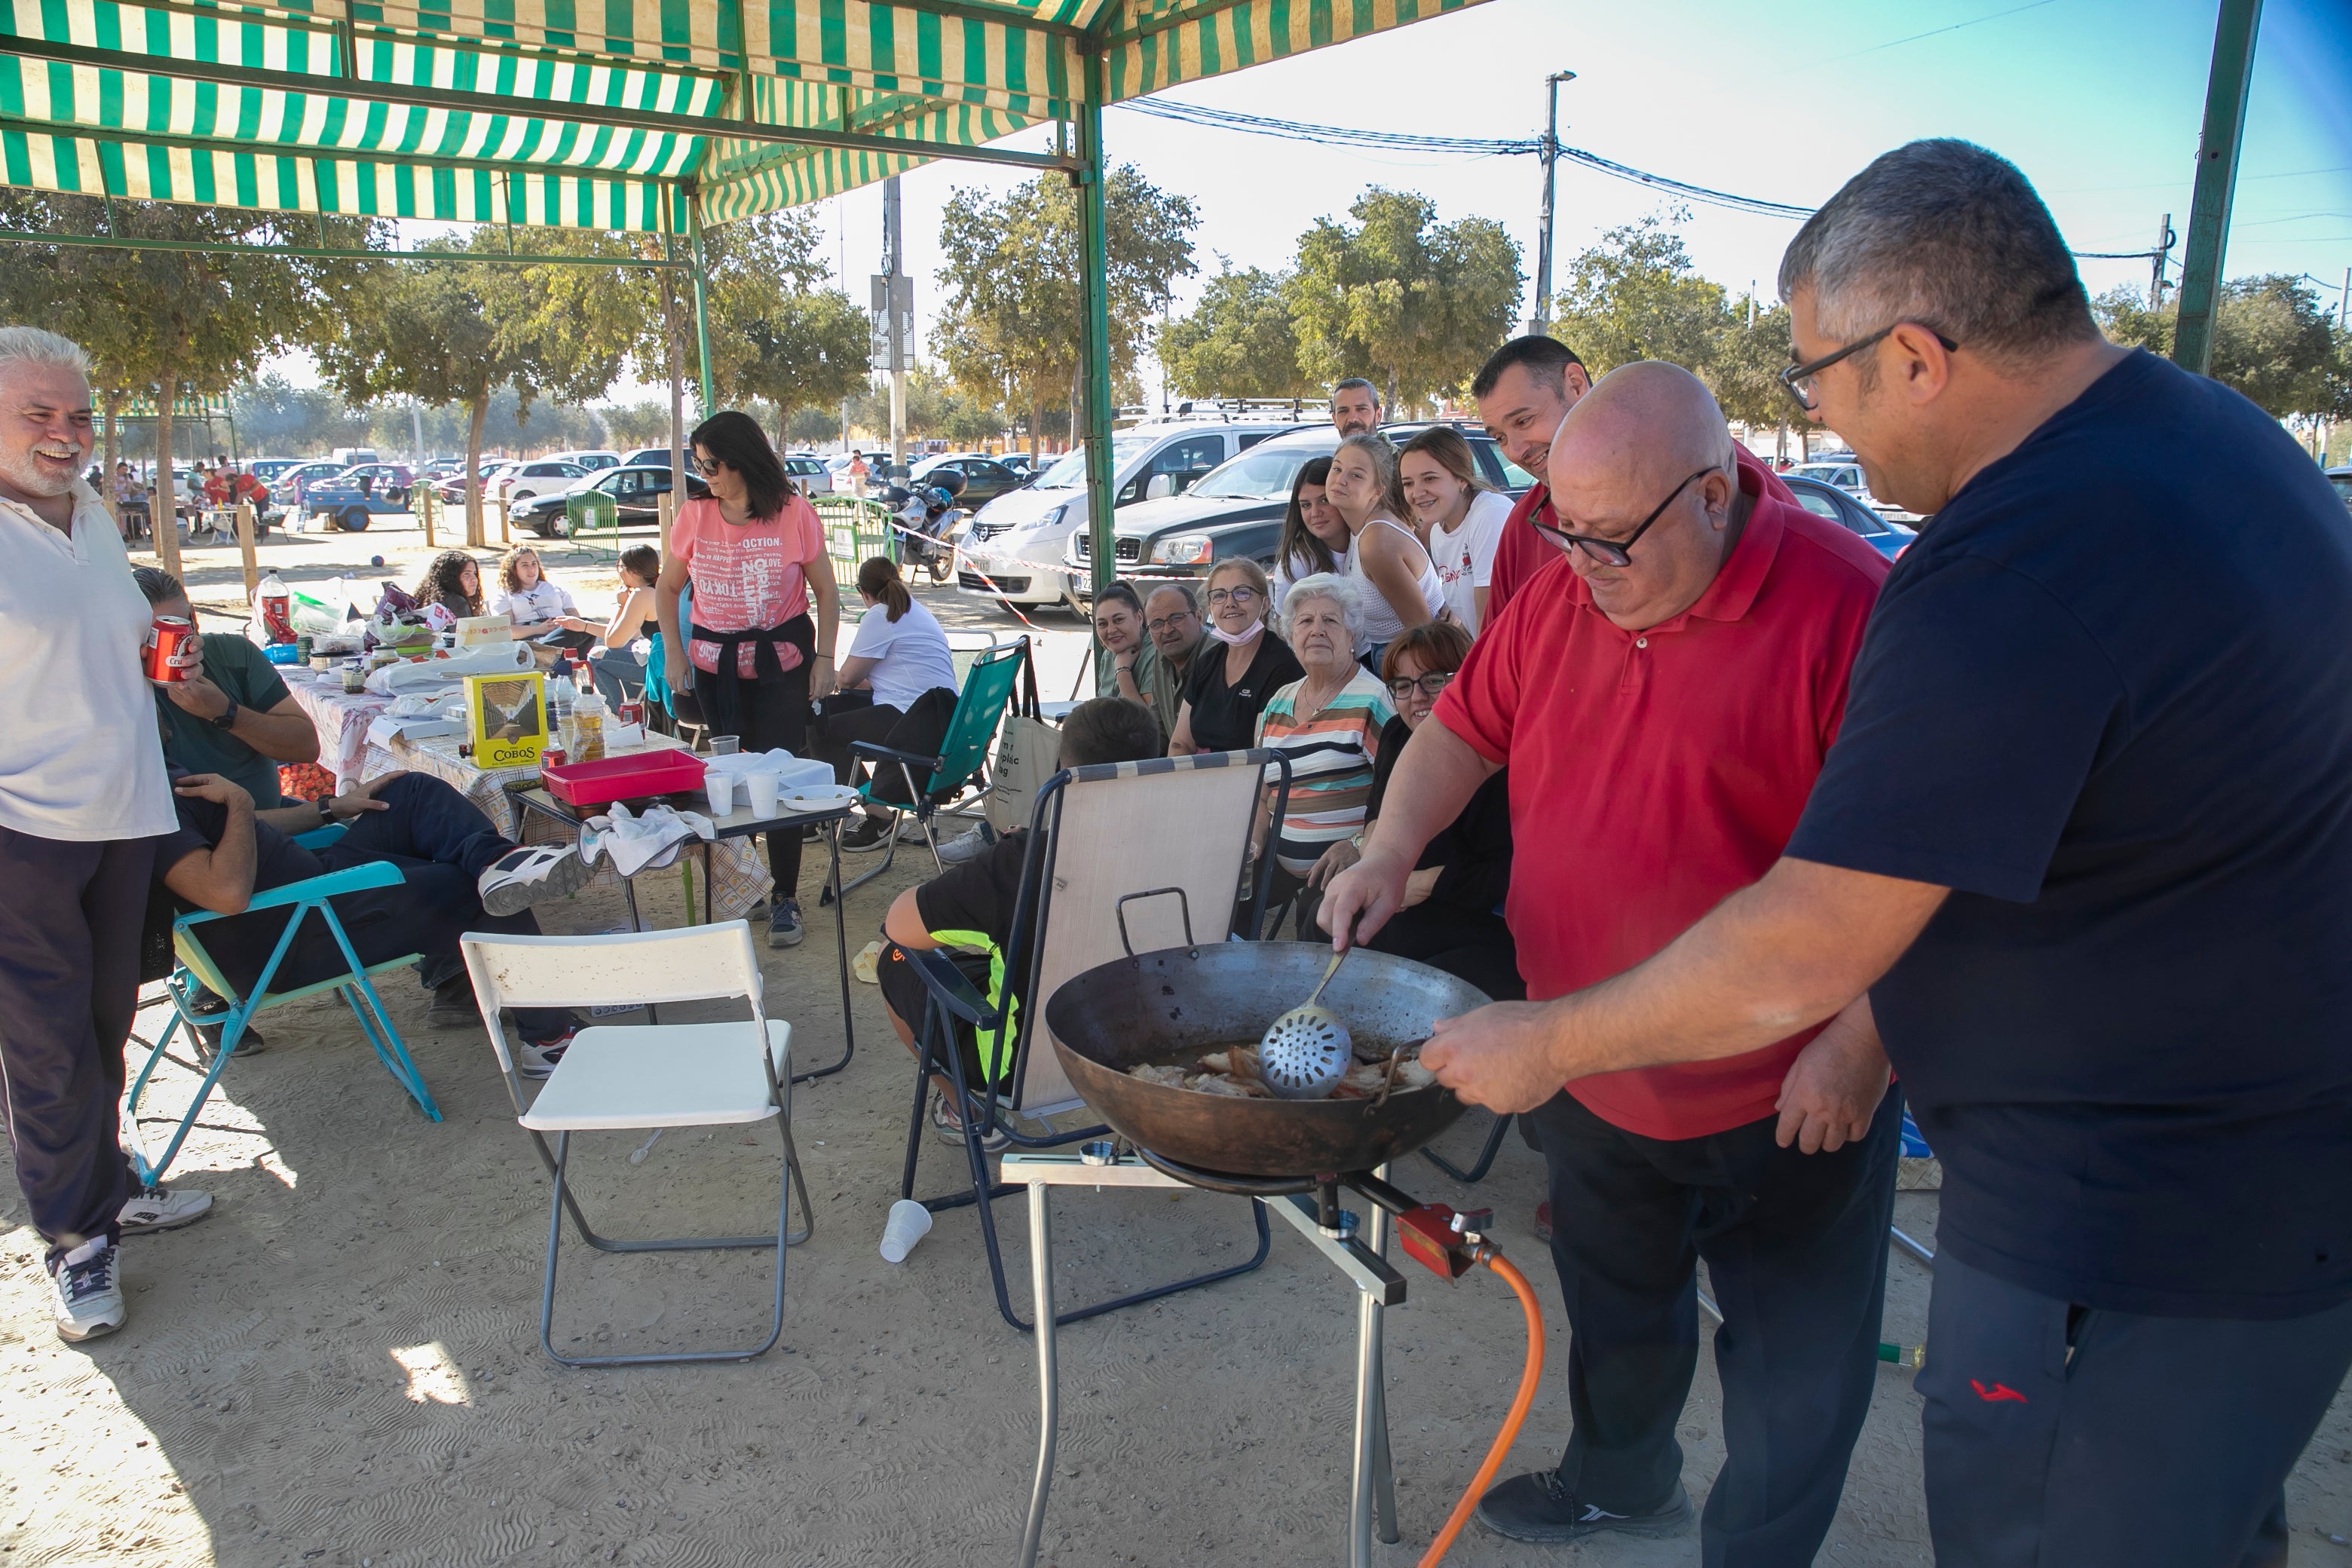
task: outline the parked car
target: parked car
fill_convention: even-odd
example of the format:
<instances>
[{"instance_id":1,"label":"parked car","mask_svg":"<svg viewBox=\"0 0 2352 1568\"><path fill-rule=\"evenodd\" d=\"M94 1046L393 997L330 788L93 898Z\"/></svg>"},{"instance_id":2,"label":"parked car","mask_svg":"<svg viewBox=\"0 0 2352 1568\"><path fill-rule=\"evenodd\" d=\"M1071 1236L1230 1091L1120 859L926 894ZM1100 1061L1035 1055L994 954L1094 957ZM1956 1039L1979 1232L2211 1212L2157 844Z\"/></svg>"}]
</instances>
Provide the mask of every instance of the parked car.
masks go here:
<instances>
[{"instance_id":1,"label":"parked car","mask_svg":"<svg viewBox=\"0 0 2352 1568\"><path fill-rule=\"evenodd\" d=\"M785 470L803 495L814 496L834 494L834 476L823 459L812 454L788 453L780 455Z\"/></svg>"},{"instance_id":2,"label":"parked car","mask_svg":"<svg viewBox=\"0 0 2352 1568\"><path fill-rule=\"evenodd\" d=\"M457 467L444 479L436 484L436 492L443 502L448 504L463 504L466 488L463 464L461 459ZM490 482L500 470L509 466L509 460L501 458L486 458L481 461L478 471L485 497L491 495Z\"/></svg>"},{"instance_id":3,"label":"parked car","mask_svg":"<svg viewBox=\"0 0 2352 1568\"><path fill-rule=\"evenodd\" d=\"M243 466L246 472L249 473L274 490L281 475L296 468L302 466L305 460L298 458L259 458L247 460Z\"/></svg>"},{"instance_id":4,"label":"parked car","mask_svg":"<svg viewBox=\"0 0 2352 1568\"><path fill-rule=\"evenodd\" d=\"M1234 555L1251 556L1271 571L1290 490L1300 468L1308 459L1336 452L1339 437L1328 425L1318 425L1265 440L1199 479L1181 495L1170 495L1119 508L1114 522L1114 546L1118 574L1134 579L1204 576L1213 561ZM1488 485L1514 497L1532 485L1532 478L1509 461L1488 436L1475 426L1457 425ZM1083 602L1091 598L1091 539L1085 530L1073 532L1062 559L1078 579L1074 593ZM1384 426L1382 433L1399 446L1431 426L1426 422Z\"/></svg>"},{"instance_id":5,"label":"parked car","mask_svg":"<svg viewBox=\"0 0 2352 1568\"><path fill-rule=\"evenodd\" d=\"M340 474L315 481L307 487L299 504L303 513L319 519L326 528L364 532L373 517L406 513L405 490L400 502L392 500L384 488L372 481L365 487L350 478L351 469Z\"/></svg>"},{"instance_id":6,"label":"parked car","mask_svg":"<svg viewBox=\"0 0 2352 1568\"><path fill-rule=\"evenodd\" d=\"M2326 475L2339 497L2344 500L2348 509L2352 507L2352 467L2340 467L2326 470Z\"/></svg>"},{"instance_id":7,"label":"parked car","mask_svg":"<svg viewBox=\"0 0 2352 1568\"><path fill-rule=\"evenodd\" d=\"M1026 451L1006 453L997 457L994 460L1010 469L1025 481L1031 475L1038 470L1035 463Z\"/></svg>"},{"instance_id":8,"label":"parked car","mask_svg":"<svg viewBox=\"0 0 2352 1568\"><path fill-rule=\"evenodd\" d=\"M1058 459L1029 483L999 495L976 511L960 537L967 554L959 561L959 592L999 603L1048 605L1062 602L1089 585L1086 572L1069 564L1066 554L1073 533L1084 532L1088 512L1086 450L1082 447ZM1228 460L1271 437L1302 430L1299 421L1242 421L1193 418L1147 423L1116 433L1110 441L1116 509L1181 494ZM1326 425L1321 434L1337 442Z\"/></svg>"},{"instance_id":9,"label":"parked car","mask_svg":"<svg viewBox=\"0 0 2352 1568\"><path fill-rule=\"evenodd\" d=\"M554 459L535 459L513 464L495 477L487 489L493 496L503 495L510 510L541 495L568 491L574 482L589 476L592 470L577 463Z\"/></svg>"},{"instance_id":10,"label":"parked car","mask_svg":"<svg viewBox=\"0 0 2352 1568\"><path fill-rule=\"evenodd\" d=\"M338 482L346 483L391 501L395 510L404 510L415 480L413 471L405 465L370 461L348 468L336 477Z\"/></svg>"},{"instance_id":11,"label":"parked car","mask_svg":"<svg viewBox=\"0 0 2352 1568\"><path fill-rule=\"evenodd\" d=\"M542 493L509 511L509 523L548 540L570 535L569 508L572 493L593 490L612 496L615 503L621 528L658 527L658 498L672 489L672 474L668 467L632 463L607 469L583 483L576 491ZM688 499L701 499L709 493L700 476L689 475Z\"/></svg>"},{"instance_id":12,"label":"parked car","mask_svg":"<svg viewBox=\"0 0 2352 1568\"><path fill-rule=\"evenodd\" d=\"M1917 536L1916 531L1865 505L1850 491L1798 470L1780 476L1801 506L1852 531L1889 558L1896 557Z\"/></svg>"},{"instance_id":13,"label":"parked car","mask_svg":"<svg viewBox=\"0 0 2352 1568\"><path fill-rule=\"evenodd\" d=\"M972 510L1022 486L1024 479L995 458L978 455L950 455L920 460L911 466L908 479L903 486L894 485L885 499L901 502L910 490L940 485L940 476L950 471L961 476L964 484L958 493L959 505Z\"/></svg>"},{"instance_id":14,"label":"parked car","mask_svg":"<svg viewBox=\"0 0 2352 1568\"><path fill-rule=\"evenodd\" d=\"M593 472L621 465L620 454L608 449L583 449L550 454L547 460L568 462Z\"/></svg>"}]
</instances>

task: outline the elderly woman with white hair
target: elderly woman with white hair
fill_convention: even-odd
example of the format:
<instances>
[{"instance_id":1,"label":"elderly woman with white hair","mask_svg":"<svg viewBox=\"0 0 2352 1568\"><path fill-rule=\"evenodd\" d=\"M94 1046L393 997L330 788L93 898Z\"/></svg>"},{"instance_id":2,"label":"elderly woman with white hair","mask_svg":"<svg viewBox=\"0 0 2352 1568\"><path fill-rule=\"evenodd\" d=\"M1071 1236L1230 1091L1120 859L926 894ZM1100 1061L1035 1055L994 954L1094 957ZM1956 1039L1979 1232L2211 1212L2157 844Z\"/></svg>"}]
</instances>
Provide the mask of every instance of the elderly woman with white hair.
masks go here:
<instances>
[{"instance_id":1,"label":"elderly woman with white hair","mask_svg":"<svg viewBox=\"0 0 2352 1568\"><path fill-rule=\"evenodd\" d=\"M1288 753L1293 770L1284 817L1272 828L1277 873L1269 903L1277 906L1307 891L1308 876L1328 851L1352 839L1365 825L1382 732L1396 713L1384 685L1359 663L1353 651L1366 615L1365 593L1354 580L1333 574L1314 574L1291 585L1282 607L1283 624L1304 676L1275 691L1261 713L1255 743ZM1306 940L1315 939L1307 905L1318 900L1301 898L1300 930Z\"/></svg>"}]
</instances>

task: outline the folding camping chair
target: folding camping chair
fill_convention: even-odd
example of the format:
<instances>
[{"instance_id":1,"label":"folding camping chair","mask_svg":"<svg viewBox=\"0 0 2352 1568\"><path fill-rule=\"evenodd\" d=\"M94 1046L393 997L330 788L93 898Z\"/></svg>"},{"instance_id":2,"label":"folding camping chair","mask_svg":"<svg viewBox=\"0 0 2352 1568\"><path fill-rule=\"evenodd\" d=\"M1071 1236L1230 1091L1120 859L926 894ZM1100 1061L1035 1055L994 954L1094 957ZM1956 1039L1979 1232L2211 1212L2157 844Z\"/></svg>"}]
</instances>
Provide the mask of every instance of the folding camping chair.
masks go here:
<instances>
[{"instance_id":1,"label":"folding camping chair","mask_svg":"<svg viewBox=\"0 0 2352 1568\"><path fill-rule=\"evenodd\" d=\"M1026 636L988 648L972 658L938 756L924 756L866 742L852 742L853 754L874 764L875 774L860 789L865 797L879 805L897 805L876 796L877 783L885 765L896 765L937 869L943 871L933 826L934 813L982 776L999 725L1008 709L1034 716L1037 710L1034 672ZM889 870L898 843L894 831L880 864L848 882L840 891L843 896ZM829 888L820 900L827 902L834 895Z\"/></svg>"},{"instance_id":2,"label":"folding camping chair","mask_svg":"<svg viewBox=\"0 0 2352 1568\"><path fill-rule=\"evenodd\" d=\"M1105 1126L1025 1135L1013 1126L1016 1116L1036 1121L1082 1105L1053 1052L1041 1042L1043 1004L1066 978L1142 951L1225 940L1270 769L1276 773L1272 809L1278 821L1289 788L1289 759L1278 751L1251 751L1083 766L1057 773L1042 787L1034 803L1000 999L992 1006L940 949L908 954L928 994L902 1180L902 1197L913 1198L929 1079L935 1072L952 1080L961 1114L971 1189L922 1202L933 1212L971 1205L978 1209L999 1311L1015 1330L1030 1330L1011 1305L991 1205L1019 1186L991 1184L983 1141L999 1132L1021 1149L1049 1148L1108 1135ZM1257 1248L1244 1262L1057 1314L1056 1323L1075 1321L1251 1271L1264 1262L1271 1245L1263 1205L1251 1202ZM997 1082L970 1084L952 1032L958 1019L1012 1043L1010 1070ZM1252 910L1263 910L1273 863L1269 854L1256 867ZM1255 924L1238 934L1255 941Z\"/></svg>"},{"instance_id":3,"label":"folding camping chair","mask_svg":"<svg viewBox=\"0 0 2352 1568\"><path fill-rule=\"evenodd\" d=\"M530 1134L554 1182L539 1331L549 1356L571 1367L751 1360L774 1346L782 1331L786 1248L813 1234L814 1218L790 1124L790 1024L764 1016L761 973L746 922L740 921L656 932L554 937L465 936L461 950L519 1120ZM560 1240L566 1211L583 1241L604 1252L623 1253L775 1247L775 1276L771 1329L757 1346L720 1351L573 1357L556 1351L551 1338ZM746 1124L775 1119L784 1152L774 1235L615 1240L599 1235L586 1221L567 1183L570 1138L577 1131ZM505 1008L625 1005L738 998L749 1005L749 1021L593 1026L576 1033L556 1068L528 1105L499 1016ZM788 1230L791 1197L798 1184L803 1229Z\"/></svg>"},{"instance_id":4,"label":"folding camping chair","mask_svg":"<svg viewBox=\"0 0 2352 1568\"><path fill-rule=\"evenodd\" d=\"M202 910L178 916L171 925L176 963L165 984L174 1012L129 1089L122 1118L136 1173L142 1185L154 1185L173 1161L252 1017L261 1011L332 990L345 1001L380 1059L429 1120L438 1122L442 1115L372 985L372 976L416 963L422 955L413 953L362 966L329 900L332 896L402 883L403 874L395 865L374 863L352 867L255 894L245 913L279 908L290 910L276 946L248 994L240 995L205 947L195 928L224 916ZM193 1042L197 1026L220 1026L219 1048L159 1159L150 1160L139 1126L139 1103L156 1067L184 1023ZM335 976L278 993L268 988L306 919L316 913L343 955L346 969ZM335 826L299 837L295 841L306 848L323 849L347 831ZM228 999L225 1010L207 1006L207 997Z\"/></svg>"}]
</instances>

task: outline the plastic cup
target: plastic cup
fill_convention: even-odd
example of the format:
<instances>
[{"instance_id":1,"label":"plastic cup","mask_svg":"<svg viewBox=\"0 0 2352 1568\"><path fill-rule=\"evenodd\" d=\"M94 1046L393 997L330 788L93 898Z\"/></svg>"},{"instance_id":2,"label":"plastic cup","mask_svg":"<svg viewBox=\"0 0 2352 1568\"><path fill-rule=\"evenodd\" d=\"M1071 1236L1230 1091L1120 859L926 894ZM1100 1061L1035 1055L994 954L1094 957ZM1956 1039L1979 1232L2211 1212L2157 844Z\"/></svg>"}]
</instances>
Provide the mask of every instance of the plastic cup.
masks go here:
<instances>
[{"instance_id":1,"label":"plastic cup","mask_svg":"<svg viewBox=\"0 0 2352 1568\"><path fill-rule=\"evenodd\" d=\"M740 747L740 737L733 735L710 735L709 739L709 754L718 756L738 754Z\"/></svg>"},{"instance_id":2,"label":"plastic cup","mask_svg":"<svg viewBox=\"0 0 2352 1568\"><path fill-rule=\"evenodd\" d=\"M705 789L711 816L715 817L726 816L731 812L734 780L731 774L719 771L709 771L705 776Z\"/></svg>"},{"instance_id":3,"label":"plastic cup","mask_svg":"<svg viewBox=\"0 0 2352 1568\"><path fill-rule=\"evenodd\" d=\"M880 1245L880 1254L885 1260L894 1264L902 1263L913 1247L931 1227L934 1217L921 1203L911 1199L902 1199L893 1202Z\"/></svg>"},{"instance_id":4,"label":"plastic cup","mask_svg":"<svg viewBox=\"0 0 2352 1568\"><path fill-rule=\"evenodd\" d=\"M777 814L781 785L780 776L772 773L754 773L747 775L744 781L750 805L755 816L762 819L772 817Z\"/></svg>"}]
</instances>

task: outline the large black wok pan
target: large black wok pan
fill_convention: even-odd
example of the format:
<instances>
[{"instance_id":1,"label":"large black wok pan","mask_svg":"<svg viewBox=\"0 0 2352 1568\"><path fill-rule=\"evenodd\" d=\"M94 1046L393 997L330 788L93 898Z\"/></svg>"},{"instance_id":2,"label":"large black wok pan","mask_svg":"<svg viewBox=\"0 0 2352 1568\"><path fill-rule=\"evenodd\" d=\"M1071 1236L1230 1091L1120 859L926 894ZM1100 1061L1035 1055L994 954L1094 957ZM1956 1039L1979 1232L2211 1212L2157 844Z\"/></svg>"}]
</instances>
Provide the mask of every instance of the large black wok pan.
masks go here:
<instances>
[{"instance_id":1,"label":"large black wok pan","mask_svg":"<svg viewBox=\"0 0 2352 1568\"><path fill-rule=\"evenodd\" d=\"M1049 1037L1072 1085L1104 1121L1139 1147L1197 1170L1242 1176L1292 1178L1369 1171L1423 1146L1456 1121L1465 1108L1444 1089L1398 1089L1377 1108L1370 1100L1279 1100L1231 1098L1150 1083L1127 1076L1129 1067L1190 1062L1202 1052L1229 1045L1255 1045L1274 1018L1303 1001L1313 989L1331 950L1319 944L1230 942L1199 947L1160 950L1099 965L1068 979L1047 998L1044 1016ZM1427 1039L1433 1020L1467 1012L1490 999L1465 982L1423 964L1367 949L1349 954L1321 1001L1346 1022L1360 1057Z\"/></svg>"}]
</instances>

